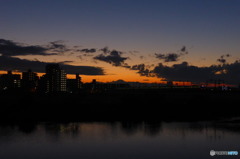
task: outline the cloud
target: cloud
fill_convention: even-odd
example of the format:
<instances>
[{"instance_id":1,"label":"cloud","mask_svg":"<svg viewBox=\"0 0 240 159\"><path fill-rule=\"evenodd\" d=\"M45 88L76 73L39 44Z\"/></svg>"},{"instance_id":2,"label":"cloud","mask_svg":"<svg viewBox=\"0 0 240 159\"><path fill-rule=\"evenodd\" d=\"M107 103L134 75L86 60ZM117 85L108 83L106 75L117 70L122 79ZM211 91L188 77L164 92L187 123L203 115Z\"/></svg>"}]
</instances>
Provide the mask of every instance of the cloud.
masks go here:
<instances>
[{"instance_id":1,"label":"cloud","mask_svg":"<svg viewBox=\"0 0 240 159\"><path fill-rule=\"evenodd\" d=\"M111 50L109 50L109 48L107 46L99 50L106 54L111 52Z\"/></svg>"},{"instance_id":2,"label":"cloud","mask_svg":"<svg viewBox=\"0 0 240 159\"><path fill-rule=\"evenodd\" d=\"M62 61L58 62L59 64L63 64L72 63L75 61L69 61L65 60L67 61Z\"/></svg>"},{"instance_id":3,"label":"cloud","mask_svg":"<svg viewBox=\"0 0 240 159\"><path fill-rule=\"evenodd\" d=\"M60 40L56 41L50 42L46 45L27 45L18 43L10 40L0 39L0 70L12 70L25 71L30 68L36 72L39 72L44 73L45 71L45 66L50 63L45 62L41 62L36 59L35 61L28 60L24 59L20 59L13 56L28 55L40 55L44 56L57 55L70 51L76 51L77 47L72 48L68 48L64 43L65 42ZM85 66L74 66L66 64L74 61L61 61L63 62L59 62L59 63L67 73L71 74L76 73L87 75L104 75L104 73L103 69L99 67ZM87 52L91 51L95 51L91 49Z\"/></svg>"},{"instance_id":4,"label":"cloud","mask_svg":"<svg viewBox=\"0 0 240 159\"><path fill-rule=\"evenodd\" d=\"M134 56L136 56L137 53L138 55L139 51L133 50L134 51L129 51L130 54Z\"/></svg>"},{"instance_id":5,"label":"cloud","mask_svg":"<svg viewBox=\"0 0 240 159\"><path fill-rule=\"evenodd\" d=\"M69 49L64 43L64 41L60 40L56 41L50 42L48 46L46 47L47 51L49 51L59 53L64 53L72 50L73 49Z\"/></svg>"},{"instance_id":6,"label":"cloud","mask_svg":"<svg viewBox=\"0 0 240 159\"><path fill-rule=\"evenodd\" d=\"M174 62L179 61L179 59L180 57L186 55L184 54L188 54L188 52L186 46L183 46L178 53L169 53L167 54L155 53L155 56L157 59L164 60L164 62Z\"/></svg>"},{"instance_id":7,"label":"cloud","mask_svg":"<svg viewBox=\"0 0 240 159\"><path fill-rule=\"evenodd\" d=\"M151 71L146 67L149 67L144 64L137 64L139 65L134 65L130 68L133 70L138 70L138 72L136 73L138 73L142 76L148 76L146 77L152 76L151 73Z\"/></svg>"},{"instance_id":8,"label":"cloud","mask_svg":"<svg viewBox=\"0 0 240 159\"><path fill-rule=\"evenodd\" d=\"M32 45L26 46L22 44L17 43L10 40L0 39L0 52L2 55L3 56L10 56L27 55L41 55L43 56L56 55L56 53L48 53L49 48L37 45Z\"/></svg>"},{"instance_id":9,"label":"cloud","mask_svg":"<svg viewBox=\"0 0 240 159\"><path fill-rule=\"evenodd\" d=\"M96 49L94 48L90 48L92 49L81 49L80 52L89 53L95 53L96 51Z\"/></svg>"},{"instance_id":10,"label":"cloud","mask_svg":"<svg viewBox=\"0 0 240 159\"><path fill-rule=\"evenodd\" d=\"M133 70L137 70L141 71L145 70L145 64L140 64L136 65L133 65L131 69Z\"/></svg>"},{"instance_id":11,"label":"cloud","mask_svg":"<svg viewBox=\"0 0 240 159\"><path fill-rule=\"evenodd\" d=\"M10 40L2 39L0 39L0 52L2 55L3 56L14 56L33 55L39 55L46 56L63 54L70 51L77 52L77 50L75 47L71 48L64 44L64 41L61 40L50 42L46 45L28 45L20 43L15 42Z\"/></svg>"},{"instance_id":12,"label":"cloud","mask_svg":"<svg viewBox=\"0 0 240 159\"><path fill-rule=\"evenodd\" d=\"M217 59L217 61L223 64L226 63L226 59L222 58L218 58L220 59Z\"/></svg>"},{"instance_id":13,"label":"cloud","mask_svg":"<svg viewBox=\"0 0 240 159\"><path fill-rule=\"evenodd\" d=\"M50 63L37 61L32 61L24 59L20 59L15 57L1 56L0 57L0 70L12 70L25 71L31 68L33 71L43 73L45 72L45 66ZM72 61L64 61L60 63L60 64L65 71L69 74L73 74L77 73L85 75L104 75L104 73L103 69L99 67L85 66L74 66L66 64L65 63L70 62Z\"/></svg>"},{"instance_id":14,"label":"cloud","mask_svg":"<svg viewBox=\"0 0 240 159\"><path fill-rule=\"evenodd\" d=\"M187 81L202 82L207 80L209 78L214 78L214 69L210 67L202 67L190 66L187 62L183 62L180 64L176 64L172 66L166 66L161 63L159 63L159 65L154 68L153 73L155 73L158 77L165 78L168 80L178 81L180 80ZM207 76L207 79L206 78Z\"/></svg>"},{"instance_id":15,"label":"cloud","mask_svg":"<svg viewBox=\"0 0 240 159\"><path fill-rule=\"evenodd\" d=\"M128 57L123 57L121 56L122 52L115 50L113 50L109 52L108 55L101 54L99 55L94 57L95 60L103 61L111 64L114 66L126 66L126 63L124 63L126 59L127 61ZM103 52L105 53L104 50Z\"/></svg>"},{"instance_id":16,"label":"cloud","mask_svg":"<svg viewBox=\"0 0 240 159\"><path fill-rule=\"evenodd\" d=\"M212 65L208 67L201 67L189 65L187 62L183 62L179 64L175 64L172 66L166 66L161 63L152 70L151 72L160 78L165 78L166 80L175 81L179 81L179 80L183 81L200 82L205 82L212 79L216 80L218 79L223 80L227 83L232 84L239 84L240 80L240 73L239 75L240 69L240 61L235 62L231 64L221 65Z\"/></svg>"},{"instance_id":17,"label":"cloud","mask_svg":"<svg viewBox=\"0 0 240 159\"><path fill-rule=\"evenodd\" d=\"M187 54L188 53L187 50L186 46L184 46L179 50L182 52Z\"/></svg>"},{"instance_id":18,"label":"cloud","mask_svg":"<svg viewBox=\"0 0 240 159\"><path fill-rule=\"evenodd\" d=\"M180 56L182 55L174 53L164 54L159 54L155 53L156 58L161 59L159 60L164 60L164 62L173 62L178 61Z\"/></svg>"},{"instance_id":19,"label":"cloud","mask_svg":"<svg viewBox=\"0 0 240 159\"><path fill-rule=\"evenodd\" d=\"M228 54L220 56L220 58L216 60L222 64L225 64L227 62L226 58L231 56Z\"/></svg>"}]
</instances>

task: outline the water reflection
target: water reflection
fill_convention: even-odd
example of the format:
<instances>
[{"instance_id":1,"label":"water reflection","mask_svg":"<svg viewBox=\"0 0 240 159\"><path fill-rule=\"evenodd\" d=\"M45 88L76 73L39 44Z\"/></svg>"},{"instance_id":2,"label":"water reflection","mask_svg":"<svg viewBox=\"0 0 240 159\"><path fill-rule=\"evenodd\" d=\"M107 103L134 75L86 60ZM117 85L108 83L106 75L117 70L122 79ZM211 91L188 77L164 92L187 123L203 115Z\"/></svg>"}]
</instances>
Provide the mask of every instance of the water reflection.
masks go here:
<instances>
[{"instance_id":1,"label":"water reflection","mask_svg":"<svg viewBox=\"0 0 240 159\"><path fill-rule=\"evenodd\" d=\"M14 159L21 158L37 158L41 159L60 158L87 158L91 159L100 158L170 158L196 158L194 159L210 158L209 152L211 149L218 150L240 150L239 142L240 144L240 125L236 123L212 123L208 122L202 123L181 123L151 122L111 122L109 123L100 122L83 123L33 123L13 125L0 125L0 158Z\"/></svg>"}]
</instances>

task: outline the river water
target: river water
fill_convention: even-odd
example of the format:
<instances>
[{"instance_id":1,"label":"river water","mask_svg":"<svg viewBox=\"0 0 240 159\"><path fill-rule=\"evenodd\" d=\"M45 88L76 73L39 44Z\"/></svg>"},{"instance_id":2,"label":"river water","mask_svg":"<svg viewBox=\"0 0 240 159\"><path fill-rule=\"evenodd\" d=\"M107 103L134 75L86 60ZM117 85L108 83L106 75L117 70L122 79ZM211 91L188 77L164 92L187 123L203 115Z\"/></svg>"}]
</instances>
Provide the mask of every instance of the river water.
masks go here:
<instances>
[{"instance_id":1,"label":"river water","mask_svg":"<svg viewBox=\"0 0 240 159\"><path fill-rule=\"evenodd\" d=\"M210 156L210 150L219 151L236 151L240 152L240 125L231 123L194 122L113 122L109 123L105 122L79 122L75 123L42 123L34 124L0 125L0 159L173 159L177 158L188 159L197 159L220 158L233 159L240 158L239 155L233 156L221 155Z\"/></svg>"}]
</instances>

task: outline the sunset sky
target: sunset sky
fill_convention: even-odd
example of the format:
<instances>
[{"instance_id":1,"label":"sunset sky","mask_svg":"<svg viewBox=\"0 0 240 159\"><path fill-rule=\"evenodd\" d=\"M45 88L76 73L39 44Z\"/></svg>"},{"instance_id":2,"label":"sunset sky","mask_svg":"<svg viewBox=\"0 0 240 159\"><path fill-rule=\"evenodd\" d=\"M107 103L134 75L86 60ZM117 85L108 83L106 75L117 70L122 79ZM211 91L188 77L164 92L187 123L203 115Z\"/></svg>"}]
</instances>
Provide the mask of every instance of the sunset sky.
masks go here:
<instances>
[{"instance_id":1,"label":"sunset sky","mask_svg":"<svg viewBox=\"0 0 240 159\"><path fill-rule=\"evenodd\" d=\"M48 63L61 63L62 67L68 74L80 73L84 81L89 81L94 78L99 81L106 82L115 81L121 79L125 81L154 82L158 82L164 80L202 82L212 79L222 79L229 83L236 84L240 83L240 0L0 0L0 70L4 71L8 70L23 71L29 68L36 72L40 72L44 73L44 66Z\"/></svg>"}]
</instances>

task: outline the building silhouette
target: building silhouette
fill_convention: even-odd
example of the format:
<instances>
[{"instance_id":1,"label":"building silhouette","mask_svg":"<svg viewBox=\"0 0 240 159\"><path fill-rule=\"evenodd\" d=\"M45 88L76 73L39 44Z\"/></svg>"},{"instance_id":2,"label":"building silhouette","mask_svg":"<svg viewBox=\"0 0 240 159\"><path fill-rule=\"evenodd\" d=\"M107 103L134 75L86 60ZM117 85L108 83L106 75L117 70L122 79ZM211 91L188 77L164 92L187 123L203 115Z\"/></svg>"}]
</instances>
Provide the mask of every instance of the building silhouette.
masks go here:
<instances>
[{"instance_id":1,"label":"building silhouette","mask_svg":"<svg viewBox=\"0 0 240 159\"><path fill-rule=\"evenodd\" d=\"M82 83L81 78L79 74L76 74L75 79L67 79L67 91L71 93L79 93L79 92L82 87Z\"/></svg>"},{"instance_id":2,"label":"building silhouette","mask_svg":"<svg viewBox=\"0 0 240 159\"><path fill-rule=\"evenodd\" d=\"M46 67L46 73L45 75L41 77L40 82L40 86L41 86L40 90L45 92L46 93L67 92L65 91L67 91L66 80L67 82L66 74L64 70L60 68L59 64L48 64Z\"/></svg>"},{"instance_id":3,"label":"building silhouette","mask_svg":"<svg viewBox=\"0 0 240 159\"><path fill-rule=\"evenodd\" d=\"M26 72L22 72L22 75L21 86L24 90L32 92L35 92L37 88L38 84L39 76L38 78L37 73L31 71L33 70L30 69Z\"/></svg>"},{"instance_id":4,"label":"building silhouette","mask_svg":"<svg viewBox=\"0 0 240 159\"><path fill-rule=\"evenodd\" d=\"M7 90L16 89L21 87L21 76L17 74L12 74L12 71L8 71L7 74L2 74L0 77L0 89L3 90Z\"/></svg>"}]
</instances>

